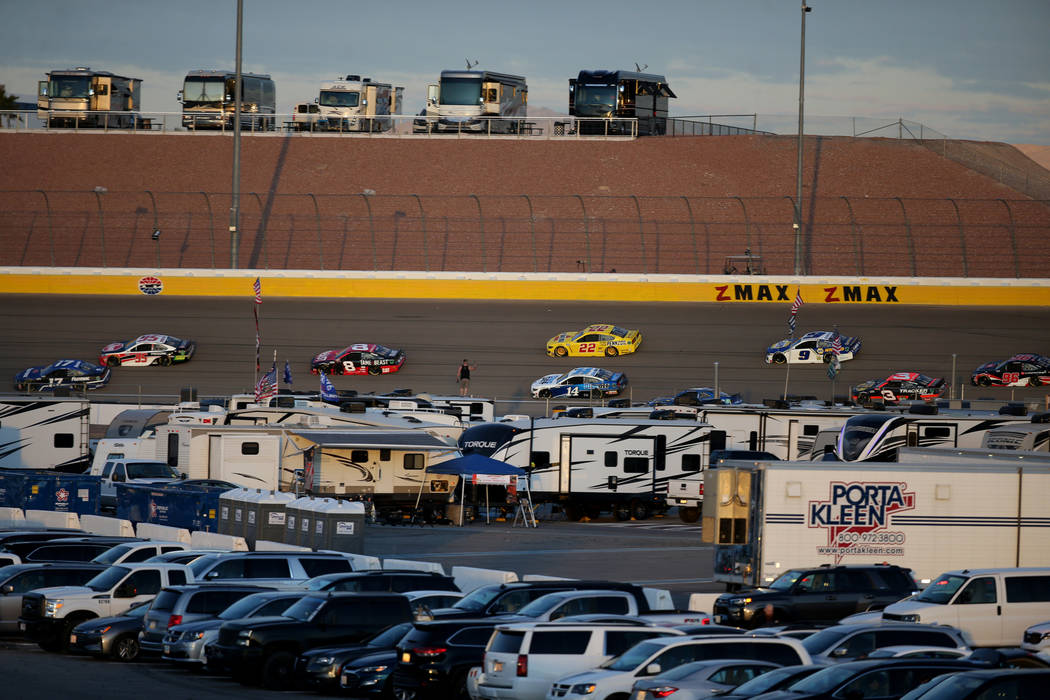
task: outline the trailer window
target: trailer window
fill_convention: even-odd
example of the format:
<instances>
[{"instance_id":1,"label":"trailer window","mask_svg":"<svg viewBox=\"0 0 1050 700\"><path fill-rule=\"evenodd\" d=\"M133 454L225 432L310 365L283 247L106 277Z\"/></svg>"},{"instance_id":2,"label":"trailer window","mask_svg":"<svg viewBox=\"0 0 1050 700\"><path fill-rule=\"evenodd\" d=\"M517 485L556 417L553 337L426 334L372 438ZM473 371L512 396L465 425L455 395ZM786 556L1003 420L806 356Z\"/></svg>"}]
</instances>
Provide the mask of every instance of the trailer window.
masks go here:
<instances>
[{"instance_id":1,"label":"trailer window","mask_svg":"<svg viewBox=\"0 0 1050 700\"><path fill-rule=\"evenodd\" d=\"M383 449L380 449L379 453L379 457L380 461L390 461L391 457L391 451L388 447Z\"/></svg>"},{"instance_id":2,"label":"trailer window","mask_svg":"<svg viewBox=\"0 0 1050 700\"><path fill-rule=\"evenodd\" d=\"M618 463L618 456L616 452L612 451L606 451L604 457L604 463L606 467L616 467Z\"/></svg>"},{"instance_id":3,"label":"trailer window","mask_svg":"<svg viewBox=\"0 0 1050 700\"><path fill-rule=\"evenodd\" d=\"M681 467L683 471L698 472L701 468L701 460L699 455L693 454L682 455L682 462Z\"/></svg>"},{"instance_id":4,"label":"trailer window","mask_svg":"<svg viewBox=\"0 0 1050 700\"><path fill-rule=\"evenodd\" d=\"M167 464L170 466L177 466L179 462L178 456L179 448L179 434L173 432L168 434L167 441Z\"/></svg>"},{"instance_id":5,"label":"trailer window","mask_svg":"<svg viewBox=\"0 0 1050 700\"><path fill-rule=\"evenodd\" d=\"M258 455L260 452L260 447L258 442L242 442L240 448L241 446L241 455Z\"/></svg>"},{"instance_id":6,"label":"trailer window","mask_svg":"<svg viewBox=\"0 0 1050 700\"><path fill-rule=\"evenodd\" d=\"M803 427L802 434L805 436L814 436L818 434L820 429L820 425L804 425Z\"/></svg>"},{"instance_id":7,"label":"trailer window","mask_svg":"<svg viewBox=\"0 0 1050 700\"><path fill-rule=\"evenodd\" d=\"M924 437L931 438L950 438L952 433L951 428L947 427L938 426L936 427L928 427L924 429Z\"/></svg>"},{"instance_id":8,"label":"trailer window","mask_svg":"<svg viewBox=\"0 0 1050 700\"><path fill-rule=\"evenodd\" d=\"M350 456L350 460L353 462L364 462L368 461L369 455L368 450L352 450Z\"/></svg>"},{"instance_id":9,"label":"trailer window","mask_svg":"<svg viewBox=\"0 0 1050 700\"><path fill-rule=\"evenodd\" d=\"M623 467L625 473L633 473L640 474L648 472L649 464L649 459L642 457L625 457Z\"/></svg>"},{"instance_id":10,"label":"trailer window","mask_svg":"<svg viewBox=\"0 0 1050 700\"><path fill-rule=\"evenodd\" d=\"M535 451L531 453L530 461L533 468L540 469L550 467L551 463L550 458L550 453L547 451Z\"/></svg>"},{"instance_id":11,"label":"trailer window","mask_svg":"<svg viewBox=\"0 0 1050 700\"><path fill-rule=\"evenodd\" d=\"M58 433L54 435L54 448L70 448L74 446L74 436L70 433Z\"/></svg>"},{"instance_id":12,"label":"trailer window","mask_svg":"<svg viewBox=\"0 0 1050 700\"><path fill-rule=\"evenodd\" d=\"M404 468L408 470L420 470L424 468L424 455L420 453L410 453L404 455Z\"/></svg>"}]
</instances>

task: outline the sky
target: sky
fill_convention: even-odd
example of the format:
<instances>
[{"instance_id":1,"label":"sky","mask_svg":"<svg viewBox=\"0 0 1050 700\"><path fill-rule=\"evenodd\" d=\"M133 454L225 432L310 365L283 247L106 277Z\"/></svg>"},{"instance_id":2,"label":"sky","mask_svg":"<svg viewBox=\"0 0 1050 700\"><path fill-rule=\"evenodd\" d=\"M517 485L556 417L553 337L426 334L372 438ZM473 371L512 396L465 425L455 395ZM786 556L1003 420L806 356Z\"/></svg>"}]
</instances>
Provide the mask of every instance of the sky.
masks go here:
<instances>
[{"instance_id":1,"label":"sky","mask_svg":"<svg viewBox=\"0 0 1050 700\"><path fill-rule=\"evenodd\" d=\"M436 83L441 70L465 68L467 58L480 68L526 76L530 106L566 113L568 79L583 69L633 69L636 63L665 76L678 98L671 101L671 115L758 115L758 128L781 133L797 133L802 2L786 0L660 0L651 4L632 0L532 0L525 3L400 0L364 4L355 0L244 0L243 71L271 74L277 85L278 112L290 112L293 104L317 98L320 82L354 73L406 87L404 114L419 112L424 103L427 83ZM875 135L896 136L896 120L903 119L952 138L1050 145L1050 0L877 0L812 0L805 24L805 133L842 134L895 124ZM108 0L103 4L72 0L10 1L0 8L0 84L23 101L34 101L37 83L48 70L84 66L142 79L142 112L179 112L176 94L187 71L235 66L236 0ZM713 120L739 124L741 119Z\"/></svg>"}]
</instances>

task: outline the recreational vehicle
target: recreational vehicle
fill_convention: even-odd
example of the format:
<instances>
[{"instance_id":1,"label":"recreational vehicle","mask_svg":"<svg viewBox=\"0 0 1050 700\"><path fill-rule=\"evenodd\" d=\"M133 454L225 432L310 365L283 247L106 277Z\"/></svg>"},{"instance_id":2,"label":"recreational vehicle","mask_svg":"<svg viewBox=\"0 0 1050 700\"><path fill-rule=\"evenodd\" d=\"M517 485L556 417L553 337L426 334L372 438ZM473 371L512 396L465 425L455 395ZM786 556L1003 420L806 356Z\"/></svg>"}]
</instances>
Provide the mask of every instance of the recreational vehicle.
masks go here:
<instances>
[{"instance_id":1,"label":"recreational vehicle","mask_svg":"<svg viewBox=\"0 0 1050 700\"><path fill-rule=\"evenodd\" d=\"M575 79L569 79L569 113L577 118L577 131L582 134L603 135L644 135L665 134L667 129L668 99L677 97L668 86L666 78L662 75L620 70L582 70Z\"/></svg>"},{"instance_id":2,"label":"recreational vehicle","mask_svg":"<svg viewBox=\"0 0 1050 700\"><path fill-rule=\"evenodd\" d=\"M89 431L90 401L67 398L30 398L2 397L0 401L0 467L12 469L53 469L59 471L77 473L82 472L89 467Z\"/></svg>"},{"instance_id":3,"label":"recreational vehicle","mask_svg":"<svg viewBox=\"0 0 1050 700\"><path fill-rule=\"evenodd\" d=\"M458 442L464 453L476 452L526 470L534 502L561 502L569 518L592 517L609 510L620 520L647 518L652 511L662 512L667 509L666 495L669 481L700 473L706 467L711 449L725 448L725 433L694 421L671 421L640 419L525 418L512 421L479 425L466 429Z\"/></svg>"},{"instance_id":4,"label":"recreational vehicle","mask_svg":"<svg viewBox=\"0 0 1050 700\"><path fill-rule=\"evenodd\" d=\"M38 83L37 105L39 118L45 121L49 128L136 128L139 119L141 79L120 76L104 71L95 71L85 67L78 67L73 69L49 71L47 79Z\"/></svg>"},{"instance_id":5,"label":"recreational vehicle","mask_svg":"<svg viewBox=\"0 0 1050 700\"><path fill-rule=\"evenodd\" d=\"M193 70L185 76L182 90L177 93L177 100L182 103L182 126L191 130L208 129L233 129L237 90L237 75L234 71L214 70ZM272 129L275 123L276 101L275 84L269 75L241 73L241 127L255 131L266 131Z\"/></svg>"},{"instance_id":6,"label":"recreational vehicle","mask_svg":"<svg viewBox=\"0 0 1050 700\"><path fill-rule=\"evenodd\" d=\"M462 70L447 70L441 72L437 95L437 120L433 130L439 132L466 133L518 133L521 129L527 116L527 85L524 77L488 71Z\"/></svg>"},{"instance_id":7,"label":"recreational vehicle","mask_svg":"<svg viewBox=\"0 0 1050 700\"><path fill-rule=\"evenodd\" d=\"M317 103L319 108L318 125L323 130L346 132L382 132L391 130L394 125L391 115L400 115L404 88L385 83L376 82L358 75L347 75L345 79L322 82Z\"/></svg>"}]
</instances>

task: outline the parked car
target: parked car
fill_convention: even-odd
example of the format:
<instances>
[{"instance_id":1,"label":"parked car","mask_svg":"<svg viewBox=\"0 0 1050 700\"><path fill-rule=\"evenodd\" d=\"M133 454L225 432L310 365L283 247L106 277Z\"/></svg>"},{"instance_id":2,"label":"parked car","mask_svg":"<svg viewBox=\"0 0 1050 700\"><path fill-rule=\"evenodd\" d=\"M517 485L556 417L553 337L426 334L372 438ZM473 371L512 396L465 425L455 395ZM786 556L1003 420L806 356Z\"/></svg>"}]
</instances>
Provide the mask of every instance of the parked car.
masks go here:
<instances>
[{"instance_id":1,"label":"parked car","mask_svg":"<svg viewBox=\"0 0 1050 700\"><path fill-rule=\"evenodd\" d=\"M1001 670L970 670L958 672L943 676L939 681L926 685L904 695L902 700L990 700L994 699L1029 700L1041 700L1047 696L1047 688L1050 683L1050 670L1016 670L1005 672Z\"/></svg>"},{"instance_id":2,"label":"parked car","mask_svg":"<svg viewBox=\"0 0 1050 700\"><path fill-rule=\"evenodd\" d=\"M93 562L108 565L123 563L145 562L155 556L172 552L182 552L190 549L187 545L177 542L166 542L148 541L146 542L126 542L115 545L93 558ZM180 562L168 562L172 563L182 563Z\"/></svg>"},{"instance_id":3,"label":"parked car","mask_svg":"<svg viewBox=\"0 0 1050 700\"><path fill-rule=\"evenodd\" d=\"M410 570L384 570L331 573L317 576L307 581L305 586L307 590L317 591L364 592L393 592L402 593L410 591L431 590L460 592L452 577L428 571Z\"/></svg>"},{"instance_id":4,"label":"parked car","mask_svg":"<svg viewBox=\"0 0 1050 700\"><path fill-rule=\"evenodd\" d=\"M174 551L153 556L144 561L148 563L168 563L189 564L201 557L218 554L225 553L225 550L218 550L189 549L181 551Z\"/></svg>"},{"instance_id":5,"label":"parked car","mask_svg":"<svg viewBox=\"0 0 1050 700\"><path fill-rule=\"evenodd\" d=\"M499 624L485 647L484 663L477 690L479 697L488 700L542 700L553 682L564 676L593 668L618 655L642 641L659 637L684 636L684 632L671 628L619 623L613 624L566 622L562 619L557 622L538 622Z\"/></svg>"},{"instance_id":6,"label":"parked car","mask_svg":"<svg viewBox=\"0 0 1050 700\"><path fill-rule=\"evenodd\" d=\"M296 685L309 689L327 693L338 692L342 670L345 664L355 659L383 652L393 653L398 643L412 628L412 622L402 622L383 629L357 644L309 649L298 656L295 666Z\"/></svg>"},{"instance_id":7,"label":"parked car","mask_svg":"<svg viewBox=\"0 0 1050 700\"><path fill-rule=\"evenodd\" d=\"M714 622L746 627L756 627L789 622L832 622L852 613L883 608L918 591L918 587L908 569L893 565L847 565L789 569L765 587L720 595L713 605Z\"/></svg>"},{"instance_id":8,"label":"parked car","mask_svg":"<svg viewBox=\"0 0 1050 700\"><path fill-rule=\"evenodd\" d=\"M197 583L164 588L156 596L146 614L140 644L144 653L161 654L166 634L171 627L186 623L212 619L235 602L247 596L265 590L253 585L221 583Z\"/></svg>"},{"instance_id":9,"label":"parked car","mask_svg":"<svg viewBox=\"0 0 1050 700\"><path fill-rule=\"evenodd\" d=\"M76 558L71 561L89 562L94 556L117 544L130 541L143 541L136 538L126 537L112 537L71 533L58 538L42 539L21 539L10 540L5 543L5 550L19 556L23 563L27 562L34 551L46 546L71 544L76 545L87 542L92 542L99 546L98 551L87 558ZM84 557L84 553L67 550L45 550L44 554L49 556L56 555ZM53 559L42 559L38 561L50 561Z\"/></svg>"},{"instance_id":10,"label":"parked car","mask_svg":"<svg viewBox=\"0 0 1050 700\"><path fill-rule=\"evenodd\" d=\"M1028 651L1042 655L1050 659L1050 620L1027 628L1023 637L1021 647Z\"/></svg>"},{"instance_id":11,"label":"parked car","mask_svg":"<svg viewBox=\"0 0 1050 700\"><path fill-rule=\"evenodd\" d=\"M457 591L437 590L416 590L412 591L405 591L404 594L409 600L416 619L433 619L432 610L448 607L455 604L465 594Z\"/></svg>"},{"instance_id":12,"label":"parked car","mask_svg":"<svg viewBox=\"0 0 1050 700\"><path fill-rule=\"evenodd\" d=\"M110 658L124 662L136 661L140 656L139 635L142 629L145 615L152 601L148 600L132 606L121 615L91 619L74 627L69 642L69 651L89 654L101 658Z\"/></svg>"},{"instance_id":13,"label":"parked car","mask_svg":"<svg viewBox=\"0 0 1050 700\"><path fill-rule=\"evenodd\" d=\"M36 589L59 586L81 586L107 567L103 565L87 563L46 562L10 565L0 568L0 633L7 634L17 633L19 629L18 619L21 613L23 594Z\"/></svg>"},{"instance_id":14,"label":"parked car","mask_svg":"<svg viewBox=\"0 0 1050 700\"><path fill-rule=\"evenodd\" d=\"M911 659L877 659L847 662L826 667L784 688L759 696L764 700L843 700L847 698L867 698L883 700L897 700L909 691L936 676L974 669L974 664L964 660Z\"/></svg>"},{"instance_id":15,"label":"parked car","mask_svg":"<svg viewBox=\"0 0 1050 700\"><path fill-rule=\"evenodd\" d=\"M383 700L395 700L393 684L393 671L397 664L398 653L396 649L371 654L349 660L342 667L339 682L340 692L358 698L375 698Z\"/></svg>"},{"instance_id":16,"label":"parked car","mask_svg":"<svg viewBox=\"0 0 1050 700\"><path fill-rule=\"evenodd\" d=\"M659 700L672 696L677 700L698 700L727 692L740 685L780 666L769 662L745 659L741 660L725 659L726 660L700 661L687 663L654 677L637 680L631 690L631 700Z\"/></svg>"},{"instance_id":17,"label":"parked car","mask_svg":"<svg viewBox=\"0 0 1050 700\"><path fill-rule=\"evenodd\" d=\"M962 632L954 628L941 625L926 625L914 623L896 623L883 621L875 624L838 625L824 629L803 639L802 643L817 664L836 663L864 658L879 648L908 644L935 647L958 651L963 656L971 651Z\"/></svg>"},{"instance_id":18,"label":"parked car","mask_svg":"<svg viewBox=\"0 0 1050 700\"><path fill-rule=\"evenodd\" d=\"M553 683L546 696L547 700L606 699L612 697L626 697L637 680L656 676L691 661L727 659L752 659L766 661L781 665L812 664L810 656L798 640L784 638L735 636L673 637L648 640L637 644L622 654L611 659L597 668L564 677Z\"/></svg>"},{"instance_id":19,"label":"parked car","mask_svg":"<svg viewBox=\"0 0 1050 700\"><path fill-rule=\"evenodd\" d=\"M48 561L81 562L92 562L99 556L110 550L113 546L127 542L127 538L117 537L102 537L90 536L88 537L77 537L46 541L41 543L23 556L23 562L44 562Z\"/></svg>"},{"instance_id":20,"label":"parked car","mask_svg":"<svg viewBox=\"0 0 1050 700\"><path fill-rule=\"evenodd\" d=\"M864 658L872 659L879 658L918 658L953 659L969 657L973 650L969 648L956 648L903 644L877 648L867 654Z\"/></svg>"},{"instance_id":21,"label":"parked car","mask_svg":"<svg viewBox=\"0 0 1050 700\"><path fill-rule=\"evenodd\" d=\"M771 670L757 677L738 686L725 694L719 696L719 700L740 700L759 696L788 686L818 671L823 667L812 665L792 665Z\"/></svg>"},{"instance_id":22,"label":"parked car","mask_svg":"<svg viewBox=\"0 0 1050 700\"><path fill-rule=\"evenodd\" d=\"M397 645L397 661L393 673L393 686L396 697L411 697L415 700L440 700L465 698L468 673L472 667L480 666L484 657L486 645L496 625L495 620L481 619L453 619L412 623L413 627Z\"/></svg>"},{"instance_id":23,"label":"parked car","mask_svg":"<svg viewBox=\"0 0 1050 700\"><path fill-rule=\"evenodd\" d=\"M209 658L214 654L222 665L230 669L234 677L245 682L259 682L268 689L286 689L292 682L296 658L306 650L323 646L358 643L390 625L411 620L411 609L404 595L387 593L309 593L290 607L279 617L263 617L225 622L220 628L217 643L206 647Z\"/></svg>"},{"instance_id":24,"label":"parked car","mask_svg":"<svg viewBox=\"0 0 1050 700\"><path fill-rule=\"evenodd\" d=\"M677 611L657 612L640 609L634 596L629 591L605 590L582 590L580 591L561 591L549 593L528 603L515 613L498 616L503 621L554 621L567 616L592 613L638 616L668 625L689 624L701 624L710 618L703 612L681 612Z\"/></svg>"},{"instance_id":25,"label":"parked car","mask_svg":"<svg viewBox=\"0 0 1050 700\"><path fill-rule=\"evenodd\" d=\"M207 666L208 662L205 652L207 645L216 641L220 627L224 622L249 618L279 616L307 593L300 591L265 591L247 595L233 603L213 618L181 623L168 628L163 641L162 659L179 664Z\"/></svg>"},{"instance_id":26,"label":"parked car","mask_svg":"<svg viewBox=\"0 0 1050 700\"><path fill-rule=\"evenodd\" d=\"M268 551L251 552L220 552L199 557L189 564L196 581L248 583L264 586L305 588L308 580L323 575L333 573L350 573L353 569L351 558L340 553Z\"/></svg>"},{"instance_id":27,"label":"parked car","mask_svg":"<svg viewBox=\"0 0 1050 700\"><path fill-rule=\"evenodd\" d=\"M451 607L431 610L435 619L448 619L456 617L468 618L515 613L532 601L546 594L560 591L613 590L630 592L641 610L651 613L643 587L628 583L594 580L557 579L555 580L523 581L481 586L467 593Z\"/></svg>"}]
</instances>

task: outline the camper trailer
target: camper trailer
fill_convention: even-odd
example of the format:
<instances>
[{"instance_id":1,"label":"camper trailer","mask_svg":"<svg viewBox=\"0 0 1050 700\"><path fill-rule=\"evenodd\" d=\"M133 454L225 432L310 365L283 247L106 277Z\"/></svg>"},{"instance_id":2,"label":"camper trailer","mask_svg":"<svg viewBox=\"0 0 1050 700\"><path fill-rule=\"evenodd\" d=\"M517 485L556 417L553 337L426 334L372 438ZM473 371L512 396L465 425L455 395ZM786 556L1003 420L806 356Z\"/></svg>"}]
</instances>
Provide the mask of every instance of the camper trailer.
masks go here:
<instances>
[{"instance_id":1,"label":"camper trailer","mask_svg":"<svg viewBox=\"0 0 1050 700\"><path fill-rule=\"evenodd\" d=\"M1030 423L1013 424L994 428L986 432L981 447L997 450L1024 450L1042 452L1050 452L1050 413L1040 413L1032 416Z\"/></svg>"},{"instance_id":2,"label":"camper trailer","mask_svg":"<svg viewBox=\"0 0 1050 700\"><path fill-rule=\"evenodd\" d=\"M620 520L647 518L651 512L664 512L667 508L666 496L669 480L698 475L706 466L711 449L723 449L726 434L696 421L672 421L641 419L522 418L512 421L479 425L466 429L458 442L464 453L477 452L528 471L528 485L535 502L551 501L562 503L569 518L592 517L609 510Z\"/></svg>"},{"instance_id":3,"label":"camper trailer","mask_svg":"<svg viewBox=\"0 0 1050 700\"><path fill-rule=\"evenodd\" d=\"M77 473L82 472L89 467L89 431L90 401L68 398L34 398L0 397L0 467L11 469L53 469L59 471Z\"/></svg>"}]
</instances>

